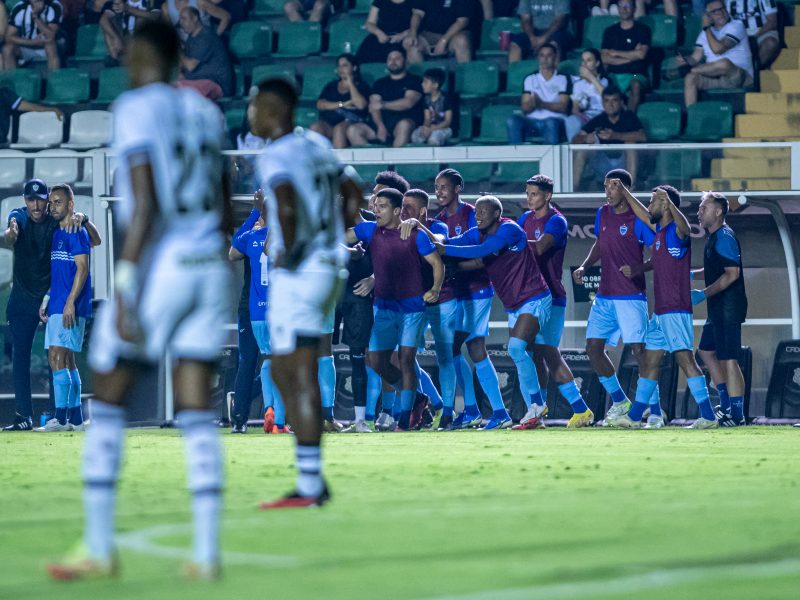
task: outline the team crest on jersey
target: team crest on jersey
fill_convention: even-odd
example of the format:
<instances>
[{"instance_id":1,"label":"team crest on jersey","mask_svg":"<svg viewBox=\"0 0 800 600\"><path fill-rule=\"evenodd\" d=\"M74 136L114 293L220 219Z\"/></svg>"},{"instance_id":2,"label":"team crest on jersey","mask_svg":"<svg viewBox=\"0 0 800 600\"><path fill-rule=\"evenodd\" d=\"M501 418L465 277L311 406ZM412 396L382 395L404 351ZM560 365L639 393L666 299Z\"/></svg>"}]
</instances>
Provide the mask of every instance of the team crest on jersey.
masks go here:
<instances>
[{"instance_id":1,"label":"team crest on jersey","mask_svg":"<svg viewBox=\"0 0 800 600\"><path fill-rule=\"evenodd\" d=\"M660 240L657 240L655 243L655 249L658 250L659 250L661 245Z\"/></svg>"},{"instance_id":2,"label":"team crest on jersey","mask_svg":"<svg viewBox=\"0 0 800 600\"><path fill-rule=\"evenodd\" d=\"M537 241L538 240L541 238L541 231L537 226L537 228L534 233L534 237Z\"/></svg>"},{"instance_id":3,"label":"team crest on jersey","mask_svg":"<svg viewBox=\"0 0 800 600\"><path fill-rule=\"evenodd\" d=\"M620 235L625 236L628 230L627 225L624 224L619 227L619 231Z\"/></svg>"},{"instance_id":4,"label":"team crest on jersey","mask_svg":"<svg viewBox=\"0 0 800 600\"><path fill-rule=\"evenodd\" d=\"M455 230L456 235L460 235L462 232L462 228L460 225L456 225Z\"/></svg>"},{"instance_id":5,"label":"team crest on jersey","mask_svg":"<svg viewBox=\"0 0 800 600\"><path fill-rule=\"evenodd\" d=\"M61 240L60 242L59 240L58 248L59 250L63 249L63 240Z\"/></svg>"}]
</instances>

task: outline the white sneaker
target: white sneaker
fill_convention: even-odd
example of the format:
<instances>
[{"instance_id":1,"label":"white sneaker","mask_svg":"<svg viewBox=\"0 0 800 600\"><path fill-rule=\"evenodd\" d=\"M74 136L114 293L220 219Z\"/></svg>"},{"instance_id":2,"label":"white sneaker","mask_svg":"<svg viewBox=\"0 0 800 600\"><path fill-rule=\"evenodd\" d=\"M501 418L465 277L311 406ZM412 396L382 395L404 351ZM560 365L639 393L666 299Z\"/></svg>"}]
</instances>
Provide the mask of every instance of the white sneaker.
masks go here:
<instances>
[{"instance_id":1,"label":"white sneaker","mask_svg":"<svg viewBox=\"0 0 800 600\"><path fill-rule=\"evenodd\" d=\"M607 416L604 423L604 426L611 427L616 427L630 429L640 429L642 426L641 421L635 421L631 419L627 413L610 417Z\"/></svg>"},{"instance_id":2,"label":"white sneaker","mask_svg":"<svg viewBox=\"0 0 800 600\"><path fill-rule=\"evenodd\" d=\"M541 406L535 403L530 406L527 412L523 417L519 423L525 424L536 419L540 419L547 414L548 410L548 406Z\"/></svg>"},{"instance_id":3,"label":"white sneaker","mask_svg":"<svg viewBox=\"0 0 800 600\"><path fill-rule=\"evenodd\" d=\"M626 400L612 405L607 412L603 422L603 426L606 427L614 426L614 420L628 413L632 405L629 400Z\"/></svg>"},{"instance_id":4,"label":"white sneaker","mask_svg":"<svg viewBox=\"0 0 800 600\"><path fill-rule=\"evenodd\" d=\"M365 420L360 420L350 424L347 428L343 429L341 433L374 433L374 431Z\"/></svg>"},{"instance_id":5,"label":"white sneaker","mask_svg":"<svg viewBox=\"0 0 800 600\"><path fill-rule=\"evenodd\" d=\"M665 424L663 417L658 415L650 415L647 419L644 429L655 429L664 428Z\"/></svg>"},{"instance_id":6,"label":"white sneaker","mask_svg":"<svg viewBox=\"0 0 800 600\"><path fill-rule=\"evenodd\" d=\"M381 413L378 417L375 422L375 426L377 430L382 431L394 431L396 425L396 421L392 416L387 413Z\"/></svg>"},{"instance_id":7,"label":"white sneaker","mask_svg":"<svg viewBox=\"0 0 800 600\"><path fill-rule=\"evenodd\" d=\"M82 432L86 430L86 426L85 422L80 423L82 424L76 425L68 422L67 425L69 427L69 431L71 431Z\"/></svg>"},{"instance_id":8,"label":"white sneaker","mask_svg":"<svg viewBox=\"0 0 800 600\"><path fill-rule=\"evenodd\" d=\"M692 425L685 427L688 429L713 429L719 427L719 423L716 419L712 420L708 420L700 417Z\"/></svg>"},{"instance_id":9,"label":"white sneaker","mask_svg":"<svg viewBox=\"0 0 800 600\"><path fill-rule=\"evenodd\" d=\"M35 428L35 431L40 432L58 432L71 431L71 425L67 423L62 425L56 418L52 418L46 422L45 426L41 427Z\"/></svg>"}]
</instances>

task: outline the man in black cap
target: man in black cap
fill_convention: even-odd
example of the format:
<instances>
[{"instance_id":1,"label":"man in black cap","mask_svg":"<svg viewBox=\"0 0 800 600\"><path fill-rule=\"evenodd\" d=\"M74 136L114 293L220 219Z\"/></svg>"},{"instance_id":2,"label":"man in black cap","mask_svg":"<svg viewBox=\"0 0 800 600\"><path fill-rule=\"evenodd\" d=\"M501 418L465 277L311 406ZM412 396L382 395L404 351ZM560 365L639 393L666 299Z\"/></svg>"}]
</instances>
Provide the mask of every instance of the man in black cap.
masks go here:
<instances>
[{"instance_id":1,"label":"man in black cap","mask_svg":"<svg viewBox=\"0 0 800 600\"><path fill-rule=\"evenodd\" d=\"M5 427L4 431L23 431L32 429L32 406L30 369L33 340L39 323L39 309L50 287L50 256L53 234L60 224L48 214L48 188L41 179L33 179L25 183L23 194L25 206L12 210L8 218L8 225L4 235L5 247L14 249L13 274L13 284L6 311L6 315L12 340L12 367L16 404L16 416L13 424ZM86 226L92 246L100 245L101 241L99 232L86 215L75 213L72 222L74 227Z\"/></svg>"}]
</instances>

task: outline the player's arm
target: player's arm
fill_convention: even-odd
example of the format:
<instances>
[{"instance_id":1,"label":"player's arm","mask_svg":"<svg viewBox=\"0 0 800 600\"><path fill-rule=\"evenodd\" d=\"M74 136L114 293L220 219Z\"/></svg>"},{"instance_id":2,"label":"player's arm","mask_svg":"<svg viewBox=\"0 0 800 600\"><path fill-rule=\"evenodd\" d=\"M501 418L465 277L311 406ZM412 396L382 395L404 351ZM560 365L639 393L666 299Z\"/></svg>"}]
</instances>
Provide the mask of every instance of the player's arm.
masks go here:
<instances>
[{"instance_id":1,"label":"player's arm","mask_svg":"<svg viewBox=\"0 0 800 600\"><path fill-rule=\"evenodd\" d=\"M677 206L671 201L667 200L667 204L673 219L676 225L676 234L681 241L686 240L690 235L691 229L690 224L687 218ZM666 193L660 191L656 193Z\"/></svg>"},{"instance_id":2,"label":"player's arm","mask_svg":"<svg viewBox=\"0 0 800 600\"><path fill-rule=\"evenodd\" d=\"M240 252L236 247L232 245L229 249L228 257L229 261L234 262L242 260L245 258L245 255Z\"/></svg>"},{"instance_id":3,"label":"player's arm","mask_svg":"<svg viewBox=\"0 0 800 600\"><path fill-rule=\"evenodd\" d=\"M359 242L359 239L355 232L354 228L352 227L345 232L346 241L348 245L353 245Z\"/></svg>"},{"instance_id":4,"label":"player's arm","mask_svg":"<svg viewBox=\"0 0 800 600\"><path fill-rule=\"evenodd\" d=\"M726 266L722 275L714 282L703 290L706 298L718 294L722 292L740 278L740 268L737 266Z\"/></svg>"},{"instance_id":5,"label":"player's arm","mask_svg":"<svg viewBox=\"0 0 800 600\"><path fill-rule=\"evenodd\" d=\"M5 248L13 248L15 244L19 234L19 226L16 218L13 217L9 219L9 224L7 228L4 233L3 240Z\"/></svg>"},{"instance_id":6,"label":"player's arm","mask_svg":"<svg viewBox=\"0 0 800 600\"><path fill-rule=\"evenodd\" d=\"M593 266L600 258L600 251L596 240L589 253L584 261L573 273L573 279L577 284L583 283L584 275L586 268Z\"/></svg>"},{"instance_id":7,"label":"player's arm","mask_svg":"<svg viewBox=\"0 0 800 600\"><path fill-rule=\"evenodd\" d=\"M66 299L62 315L62 323L65 328L72 328L76 322L76 313L74 304L77 298L83 289L87 279L89 271L89 254L78 254L74 256L74 260L76 267L76 272L71 290Z\"/></svg>"},{"instance_id":8,"label":"player's arm","mask_svg":"<svg viewBox=\"0 0 800 600\"><path fill-rule=\"evenodd\" d=\"M283 236L284 248L283 254L275 258L276 265L292 270L298 266L302 255L302 246L297 239L297 195L293 186L287 182L281 182L273 190L276 200L278 218Z\"/></svg>"},{"instance_id":9,"label":"player's arm","mask_svg":"<svg viewBox=\"0 0 800 600\"><path fill-rule=\"evenodd\" d=\"M528 240L537 255L541 255L545 253L554 246L555 242L555 238L552 234L546 233L540 237L539 241L532 240Z\"/></svg>"},{"instance_id":10,"label":"player's arm","mask_svg":"<svg viewBox=\"0 0 800 600\"><path fill-rule=\"evenodd\" d=\"M344 169L340 181L340 191L343 199L342 206L343 215L345 226L348 230L356 225L360 219L359 205L361 204L363 197L363 192L360 186L357 182L358 175L353 167L348 165Z\"/></svg>"},{"instance_id":11,"label":"player's arm","mask_svg":"<svg viewBox=\"0 0 800 600\"><path fill-rule=\"evenodd\" d=\"M444 265L442 259L436 251L432 251L422 258L433 268L433 284L430 290L425 293L423 297L424 301L430 303L434 303L438 300L444 278Z\"/></svg>"},{"instance_id":12,"label":"player's arm","mask_svg":"<svg viewBox=\"0 0 800 600\"><path fill-rule=\"evenodd\" d=\"M476 245L462 245L448 244L444 246L444 255L448 256L471 259L482 258L486 256L500 251L508 246L508 240L504 237L500 235L500 230L494 235L488 236L484 242Z\"/></svg>"},{"instance_id":13,"label":"player's arm","mask_svg":"<svg viewBox=\"0 0 800 600\"><path fill-rule=\"evenodd\" d=\"M412 218L401 222L400 229L401 239L404 240L414 235L416 230L425 233L434 244L439 243L444 243L448 236L441 234L436 234L426 227L423 223L416 219Z\"/></svg>"},{"instance_id":14,"label":"player's arm","mask_svg":"<svg viewBox=\"0 0 800 600\"><path fill-rule=\"evenodd\" d=\"M619 179L613 179L610 183L614 188L621 190L627 200L629 205L638 219L654 231L656 230L656 225L650 222L651 214L641 201L639 201Z\"/></svg>"},{"instance_id":15,"label":"player's arm","mask_svg":"<svg viewBox=\"0 0 800 600\"><path fill-rule=\"evenodd\" d=\"M642 276L645 272L652 271L653 269L652 263L650 259L638 266L623 265L619 270L624 276L630 279L636 277Z\"/></svg>"}]
</instances>

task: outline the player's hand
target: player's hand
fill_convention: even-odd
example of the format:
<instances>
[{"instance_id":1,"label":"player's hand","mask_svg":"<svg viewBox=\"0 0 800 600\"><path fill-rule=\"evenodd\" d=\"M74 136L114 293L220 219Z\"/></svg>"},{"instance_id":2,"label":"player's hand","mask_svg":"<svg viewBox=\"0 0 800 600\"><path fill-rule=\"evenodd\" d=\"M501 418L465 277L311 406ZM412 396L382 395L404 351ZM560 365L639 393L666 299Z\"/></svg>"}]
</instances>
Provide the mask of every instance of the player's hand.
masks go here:
<instances>
[{"instance_id":1,"label":"player's hand","mask_svg":"<svg viewBox=\"0 0 800 600\"><path fill-rule=\"evenodd\" d=\"M630 279L630 278L634 277L632 268L628 265L624 265L619 268L619 270L625 277Z\"/></svg>"},{"instance_id":2,"label":"player's hand","mask_svg":"<svg viewBox=\"0 0 800 600\"><path fill-rule=\"evenodd\" d=\"M433 243L439 255L445 255L446 249L446 245L441 242L437 241L434 241Z\"/></svg>"},{"instance_id":3,"label":"player's hand","mask_svg":"<svg viewBox=\"0 0 800 600\"><path fill-rule=\"evenodd\" d=\"M582 267L578 267L572 274L573 279L576 284L584 284L584 279L585 269Z\"/></svg>"},{"instance_id":4,"label":"player's hand","mask_svg":"<svg viewBox=\"0 0 800 600\"><path fill-rule=\"evenodd\" d=\"M353 293L358 296L362 297L366 297L373 291L375 284L374 274L359 281L353 288Z\"/></svg>"},{"instance_id":5,"label":"player's hand","mask_svg":"<svg viewBox=\"0 0 800 600\"><path fill-rule=\"evenodd\" d=\"M413 218L401 222L400 228L401 240L406 240L414 234L416 229L419 225L419 221Z\"/></svg>"},{"instance_id":6,"label":"player's hand","mask_svg":"<svg viewBox=\"0 0 800 600\"><path fill-rule=\"evenodd\" d=\"M350 252L350 255L353 260L359 260L365 255L365 250L362 243L358 242L357 244L351 247L348 247L348 251Z\"/></svg>"},{"instance_id":7,"label":"player's hand","mask_svg":"<svg viewBox=\"0 0 800 600\"><path fill-rule=\"evenodd\" d=\"M705 290L697 289L691 289L691 300L693 306L701 303L706 300L706 295Z\"/></svg>"},{"instance_id":8,"label":"player's hand","mask_svg":"<svg viewBox=\"0 0 800 600\"><path fill-rule=\"evenodd\" d=\"M65 304L62 314L62 323L64 328L69 329L75 326L76 321L76 317L74 303L68 300Z\"/></svg>"},{"instance_id":9,"label":"player's hand","mask_svg":"<svg viewBox=\"0 0 800 600\"><path fill-rule=\"evenodd\" d=\"M5 240L7 245L12 246L15 244L19 234L19 227L17 222L15 218L12 218L9 223L9 226L5 234Z\"/></svg>"},{"instance_id":10,"label":"player's hand","mask_svg":"<svg viewBox=\"0 0 800 600\"><path fill-rule=\"evenodd\" d=\"M264 213L264 207L265 203L263 189L259 189L254 193L253 200L253 205L254 209L258 210L263 216Z\"/></svg>"},{"instance_id":11,"label":"player's hand","mask_svg":"<svg viewBox=\"0 0 800 600\"><path fill-rule=\"evenodd\" d=\"M129 306L118 296L116 300L117 304L117 308L116 323L117 331L122 340L131 343L135 343L141 339L141 330L136 313L135 309Z\"/></svg>"},{"instance_id":12,"label":"player's hand","mask_svg":"<svg viewBox=\"0 0 800 600\"><path fill-rule=\"evenodd\" d=\"M81 229L83 220L85 215L81 213L75 212L72 216L66 229L67 233L73 234L77 232Z\"/></svg>"},{"instance_id":13,"label":"player's hand","mask_svg":"<svg viewBox=\"0 0 800 600\"><path fill-rule=\"evenodd\" d=\"M440 294L440 290L433 288L432 287L429 291L424 294L423 299L426 303L434 304L438 301Z\"/></svg>"},{"instance_id":14,"label":"player's hand","mask_svg":"<svg viewBox=\"0 0 800 600\"><path fill-rule=\"evenodd\" d=\"M45 324L47 323L48 319L46 308L47 307L40 307L39 310L39 317L41 322Z\"/></svg>"}]
</instances>

